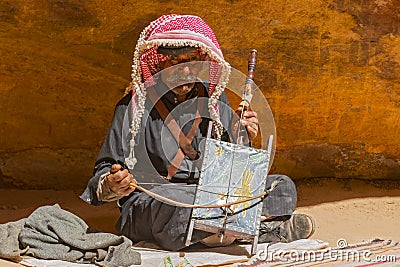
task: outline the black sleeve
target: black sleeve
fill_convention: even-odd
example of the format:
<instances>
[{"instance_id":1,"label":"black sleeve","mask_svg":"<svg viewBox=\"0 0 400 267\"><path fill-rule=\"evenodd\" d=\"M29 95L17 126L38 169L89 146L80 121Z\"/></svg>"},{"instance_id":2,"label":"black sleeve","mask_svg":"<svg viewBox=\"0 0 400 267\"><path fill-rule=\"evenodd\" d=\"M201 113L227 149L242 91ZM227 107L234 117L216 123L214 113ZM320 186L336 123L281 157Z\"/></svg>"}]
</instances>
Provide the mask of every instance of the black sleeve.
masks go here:
<instances>
[{"instance_id":1,"label":"black sleeve","mask_svg":"<svg viewBox=\"0 0 400 267\"><path fill-rule=\"evenodd\" d=\"M92 178L90 179L84 192L80 197L83 200L88 203L97 206L105 203L98 200L96 192L99 180L101 175L109 171L113 164L119 164L124 167L124 155L122 139L122 128L130 125L130 122L125 121L127 118L126 113L128 109L128 105L131 98L130 94L124 97L117 105L114 111L114 116L107 135L98 155L95 165Z\"/></svg>"},{"instance_id":2,"label":"black sleeve","mask_svg":"<svg viewBox=\"0 0 400 267\"><path fill-rule=\"evenodd\" d=\"M221 121L224 127L224 130L221 139L223 141L234 143L234 138L233 127L233 123L235 116L237 116L235 112L230 105L227 97L225 93L223 92L220 97L219 99L220 103L219 104ZM251 147L252 143L250 142L246 145Z\"/></svg>"},{"instance_id":3,"label":"black sleeve","mask_svg":"<svg viewBox=\"0 0 400 267\"><path fill-rule=\"evenodd\" d=\"M220 97L219 100L219 105L220 119L224 128L221 139L222 141L231 142L232 138L232 123L234 112L231 107L225 92L223 92Z\"/></svg>"}]
</instances>

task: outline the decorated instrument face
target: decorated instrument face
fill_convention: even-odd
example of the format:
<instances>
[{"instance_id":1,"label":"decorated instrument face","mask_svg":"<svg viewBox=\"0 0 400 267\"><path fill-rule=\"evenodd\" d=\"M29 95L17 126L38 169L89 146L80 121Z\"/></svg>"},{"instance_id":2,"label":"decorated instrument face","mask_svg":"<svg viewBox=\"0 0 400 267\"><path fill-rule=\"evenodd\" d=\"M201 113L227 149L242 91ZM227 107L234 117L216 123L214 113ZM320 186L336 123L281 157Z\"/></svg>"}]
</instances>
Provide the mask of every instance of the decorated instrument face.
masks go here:
<instances>
[{"instance_id":1,"label":"decorated instrument face","mask_svg":"<svg viewBox=\"0 0 400 267\"><path fill-rule=\"evenodd\" d=\"M261 214L262 201L258 198L253 198L264 192L266 184L266 179L270 156L268 150L259 150L239 145L211 139L207 139L206 142L202 167L194 204L201 206L216 204L234 203L225 209L217 208L197 208L193 210L192 217L195 228L213 232L221 228L238 237L255 236L258 231Z\"/></svg>"}]
</instances>

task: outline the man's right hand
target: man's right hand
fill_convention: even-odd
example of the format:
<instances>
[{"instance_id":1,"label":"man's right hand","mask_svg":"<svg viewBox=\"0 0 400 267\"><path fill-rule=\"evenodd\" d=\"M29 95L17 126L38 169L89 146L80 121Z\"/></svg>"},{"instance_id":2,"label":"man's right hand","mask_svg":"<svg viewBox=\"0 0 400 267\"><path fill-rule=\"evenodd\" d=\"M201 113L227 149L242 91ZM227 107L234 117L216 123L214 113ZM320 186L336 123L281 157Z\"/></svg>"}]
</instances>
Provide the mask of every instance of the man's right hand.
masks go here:
<instances>
[{"instance_id":1,"label":"man's right hand","mask_svg":"<svg viewBox=\"0 0 400 267\"><path fill-rule=\"evenodd\" d=\"M113 164L110 170L110 174L106 177L109 187L113 192L121 196L126 196L133 192L134 191L136 187L131 185L136 185L136 181L127 169L121 170L122 166L118 164Z\"/></svg>"}]
</instances>

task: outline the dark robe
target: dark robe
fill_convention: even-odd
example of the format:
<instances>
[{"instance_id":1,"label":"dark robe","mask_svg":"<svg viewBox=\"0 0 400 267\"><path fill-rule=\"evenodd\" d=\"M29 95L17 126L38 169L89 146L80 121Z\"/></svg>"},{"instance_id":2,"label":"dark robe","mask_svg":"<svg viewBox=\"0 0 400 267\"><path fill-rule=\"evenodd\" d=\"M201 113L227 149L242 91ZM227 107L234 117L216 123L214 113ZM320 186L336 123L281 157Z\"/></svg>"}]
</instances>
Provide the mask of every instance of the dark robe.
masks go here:
<instances>
[{"instance_id":1,"label":"dark robe","mask_svg":"<svg viewBox=\"0 0 400 267\"><path fill-rule=\"evenodd\" d=\"M169 182L159 176L167 176L171 161L176 154L179 145L165 125L160 115L149 98L147 98L140 130L135 138L135 155L137 162L133 170L130 170L139 183L148 183L161 182L159 186L152 186L152 191L158 194L180 202L192 204L195 196L196 186L182 186L182 185L195 184L199 177L199 164L185 156L179 168ZM155 199L144 193L136 190L130 195L119 200L118 204L121 214L116 224L118 232L135 241L154 241L162 247L171 250L178 250L184 248L187 231L192 209L174 206ZM101 175L109 171L111 165L117 163L124 166L124 160L129 152L129 142L130 138L129 129L131 120L130 107L131 95L126 95L116 106L113 119L107 136L98 156L94 170L94 175L90 180L81 198L92 205L100 205L104 202L97 200L96 189ZM200 109L202 120L191 144L201 157L201 148L202 140L206 137L210 119L208 111L206 86L198 82L183 103L178 103L176 96L162 82L158 82L155 89L172 116L181 128L186 136L192 126L196 111ZM270 187L273 181L281 180L279 186L264 199L263 210L263 215L272 216L282 216L291 215L295 208L297 199L295 186L289 177L282 175L269 175L267 179L266 188ZM225 130L221 140L230 141L232 129L231 125L234 114L230 107L225 92L220 97L219 108L220 118ZM192 240L195 243L211 234L194 229ZM204 98L198 96L201 89L203 92Z\"/></svg>"}]
</instances>

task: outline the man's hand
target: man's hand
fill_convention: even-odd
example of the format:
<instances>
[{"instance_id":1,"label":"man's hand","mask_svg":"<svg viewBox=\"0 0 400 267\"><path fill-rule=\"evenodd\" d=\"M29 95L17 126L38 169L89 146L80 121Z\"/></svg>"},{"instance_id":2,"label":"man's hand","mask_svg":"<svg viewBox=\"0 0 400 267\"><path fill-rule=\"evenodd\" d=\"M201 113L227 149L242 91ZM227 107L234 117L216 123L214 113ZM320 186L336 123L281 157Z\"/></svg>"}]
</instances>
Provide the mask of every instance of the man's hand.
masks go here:
<instances>
[{"instance_id":1,"label":"man's hand","mask_svg":"<svg viewBox=\"0 0 400 267\"><path fill-rule=\"evenodd\" d=\"M249 141L250 141L254 140L257 136L259 128L258 127L259 123L258 118L258 116L256 112L251 110L245 110L243 114L243 118L241 121L242 126L246 127L248 134ZM242 111L242 107L240 107L235 111L239 118Z\"/></svg>"},{"instance_id":2,"label":"man's hand","mask_svg":"<svg viewBox=\"0 0 400 267\"><path fill-rule=\"evenodd\" d=\"M136 186L136 181L133 177L132 174L129 173L127 169L121 170L122 166L118 164L113 164L110 170L110 175L107 176L107 181L110 189L115 193L121 196L126 196L128 195L135 190Z\"/></svg>"}]
</instances>

